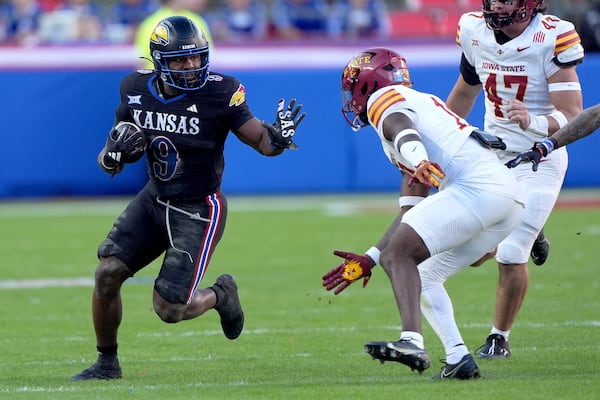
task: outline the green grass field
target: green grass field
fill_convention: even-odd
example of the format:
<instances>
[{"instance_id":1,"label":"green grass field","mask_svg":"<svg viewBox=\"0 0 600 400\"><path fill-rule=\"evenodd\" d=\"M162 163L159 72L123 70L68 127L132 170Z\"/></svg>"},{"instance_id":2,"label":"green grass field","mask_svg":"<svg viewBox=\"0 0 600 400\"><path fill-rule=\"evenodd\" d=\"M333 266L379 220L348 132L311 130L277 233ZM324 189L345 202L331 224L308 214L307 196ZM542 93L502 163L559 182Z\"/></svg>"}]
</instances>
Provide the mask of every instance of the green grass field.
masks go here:
<instances>
[{"instance_id":1,"label":"green grass field","mask_svg":"<svg viewBox=\"0 0 600 400\"><path fill-rule=\"evenodd\" d=\"M149 266L123 288L124 313L119 342L124 379L106 382L71 382L69 377L90 365L96 357L90 309L91 281L96 264L95 252L126 200L0 203L0 350L0 399L326 399L597 399L600 388L600 278L598 273L600 208L556 209L545 229L553 247L549 260L542 268L531 264L531 287L511 336L512 360L479 361L482 380L433 382L428 379L439 370L444 353L440 342L426 323L424 333L433 366L421 376L401 364L373 362L363 351L363 343L372 340L396 340L400 333L400 322L387 277L379 268L365 290L358 283L337 297L321 288L321 275L339 262L332 249L363 251L376 242L396 212L396 195L372 196L308 196L229 199L230 213L225 235L217 250L202 286L210 285L218 275L227 271L236 277L246 316L245 330L237 341L228 341L223 335L214 310L197 319L171 325L163 324L151 309L152 283L159 264ZM490 260L480 268L468 268L447 283L460 327L469 348L474 351L488 335L493 313L498 268Z\"/></svg>"}]
</instances>

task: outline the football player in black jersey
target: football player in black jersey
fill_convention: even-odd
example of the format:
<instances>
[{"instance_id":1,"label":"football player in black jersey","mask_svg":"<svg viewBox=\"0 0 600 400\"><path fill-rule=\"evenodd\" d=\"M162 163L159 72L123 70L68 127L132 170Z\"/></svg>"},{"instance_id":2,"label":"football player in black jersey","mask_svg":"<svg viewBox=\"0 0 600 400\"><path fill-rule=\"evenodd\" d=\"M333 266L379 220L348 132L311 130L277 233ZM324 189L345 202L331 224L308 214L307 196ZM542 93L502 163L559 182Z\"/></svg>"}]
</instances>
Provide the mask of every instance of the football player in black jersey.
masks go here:
<instances>
[{"instance_id":1,"label":"football player in black jersey","mask_svg":"<svg viewBox=\"0 0 600 400\"><path fill-rule=\"evenodd\" d=\"M264 156L276 156L288 148L296 148L292 140L296 128L306 114L300 114L301 106L292 99L286 107L283 99L279 101L275 123L269 124L254 117L245 100L245 88L235 77L209 72L209 46L202 32L187 17L173 16L164 19L157 25L150 38L150 49L155 70L136 71L123 79L120 90L121 101L116 111L115 125L98 157L100 168L113 175L121 171L125 163L137 161L145 152L150 179L114 223L112 228L98 249L99 264L96 270L92 304L93 323L96 335L98 358L94 364L71 378L75 381L95 379L119 379L122 375L117 355L117 332L122 318L121 287L123 282L164 253L162 265L154 284L153 301L154 310L164 322L173 323L197 317L214 308L218 312L224 334L229 339L237 339L243 328L244 316L233 277L228 274L220 275L211 287L199 288L215 248L224 233L228 204L220 188L224 166L224 147L227 135L231 131L243 142Z\"/></svg>"}]
</instances>

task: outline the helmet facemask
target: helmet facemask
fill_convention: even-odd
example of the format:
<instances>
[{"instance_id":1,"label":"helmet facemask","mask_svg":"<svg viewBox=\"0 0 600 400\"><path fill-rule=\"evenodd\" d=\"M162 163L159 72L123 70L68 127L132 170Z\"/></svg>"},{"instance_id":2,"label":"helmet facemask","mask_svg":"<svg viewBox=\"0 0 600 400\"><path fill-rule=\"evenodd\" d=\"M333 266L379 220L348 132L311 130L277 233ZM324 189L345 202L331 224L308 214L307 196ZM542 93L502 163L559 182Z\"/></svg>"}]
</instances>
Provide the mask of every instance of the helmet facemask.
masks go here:
<instances>
[{"instance_id":1,"label":"helmet facemask","mask_svg":"<svg viewBox=\"0 0 600 400\"><path fill-rule=\"evenodd\" d=\"M197 90L204 86L207 80L209 63L208 59L209 51L207 45L206 48L192 51L187 51L163 53L155 50L153 57L155 68L161 80L168 85L183 90ZM199 68L177 70L169 68L169 61L181 57L188 57L194 55L198 55L200 59Z\"/></svg>"},{"instance_id":2,"label":"helmet facemask","mask_svg":"<svg viewBox=\"0 0 600 400\"><path fill-rule=\"evenodd\" d=\"M342 112L346 120L355 131L369 124L367 115L366 114L366 98L363 102L361 97L366 97L368 89L368 86L366 82L360 82L358 76L360 73L360 67L348 65L344 71L342 81ZM360 84L360 88L356 86Z\"/></svg>"},{"instance_id":3,"label":"helmet facemask","mask_svg":"<svg viewBox=\"0 0 600 400\"><path fill-rule=\"evenodd\" d=\"M491 29L496 31L507 27L513 24L528 21L536 15L541 9L543 4L543 0L482 0L482 9L487 26ZM501 2L505 4L509 2L517 2L518 6L514 11L509 14L502 13L495 11L491 8L496 1Z\"/></svg>"}]
</instances>

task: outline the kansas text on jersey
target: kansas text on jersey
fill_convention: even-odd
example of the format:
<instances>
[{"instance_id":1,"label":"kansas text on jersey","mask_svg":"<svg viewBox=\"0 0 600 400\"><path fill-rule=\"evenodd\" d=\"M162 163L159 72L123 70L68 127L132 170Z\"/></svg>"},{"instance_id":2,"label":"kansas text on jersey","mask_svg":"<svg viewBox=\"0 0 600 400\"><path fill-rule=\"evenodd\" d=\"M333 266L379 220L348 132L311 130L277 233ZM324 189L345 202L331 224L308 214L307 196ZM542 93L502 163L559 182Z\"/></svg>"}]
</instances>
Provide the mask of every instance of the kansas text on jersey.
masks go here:
<instances>
[{"instance_id":1,"label":"kansas text on jersey","mask_svg":"<svg viewBox=\"0 0 600 400\"><path fill-rule=\"evenodd\" d=\"M152 184L157 194L166 199L202 197L216 191L220 188L224 166L224 146L228 133L236 130L253 117L245 100L245 90L242 84L233 77L211 73L207 83L201 90L184 92L175 97L167 99L163 98L157 88L157 77L153 72L137 71L125 77L120 90L121 102L116 112L116 120L125 120L134 122L143 129L147 142L147 153L148 173Z\"/></svg>"}]
</instances>

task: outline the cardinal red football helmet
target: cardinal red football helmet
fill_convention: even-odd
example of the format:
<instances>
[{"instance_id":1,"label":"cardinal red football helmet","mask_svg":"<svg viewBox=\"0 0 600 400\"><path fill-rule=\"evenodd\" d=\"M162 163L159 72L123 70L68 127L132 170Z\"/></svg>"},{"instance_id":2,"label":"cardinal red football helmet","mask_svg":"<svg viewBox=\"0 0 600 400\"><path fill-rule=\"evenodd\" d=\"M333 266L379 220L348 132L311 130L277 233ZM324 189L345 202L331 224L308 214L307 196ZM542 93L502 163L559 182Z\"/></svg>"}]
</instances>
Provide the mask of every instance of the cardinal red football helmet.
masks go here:
<instances>
[{"instance_id":1,"label":"cardinal red football helmet","mask_svg":"<svg viewBox=\"0 0 600 400\"><path fill-rule=\"evenodd\" d=\"M544 0L482 0L482 9L486 23L490 29L497 30L504 28L512 24L530 20L534 16L541 11L544 5ZM518 6L516 10L509 14L502 14L493 10L492 5L497 1L505 3L509 1L517 2Z\"/></svg>"},{"instance_id":2,"label":"cardinal red football helmet","mask_svg":"<svg viewBox=\"0 0 600 400\"><path fill-rule=\"evenodd\" d=\"M343 106L342 112L346 120L355 131L369 124L366 112L368 99L371 94L383 87L399 84L412 87L409 71L404 57L389 48L370 48L362 51L350 60L344 69L341 82Z\"/></svg>"}]
</instances>

